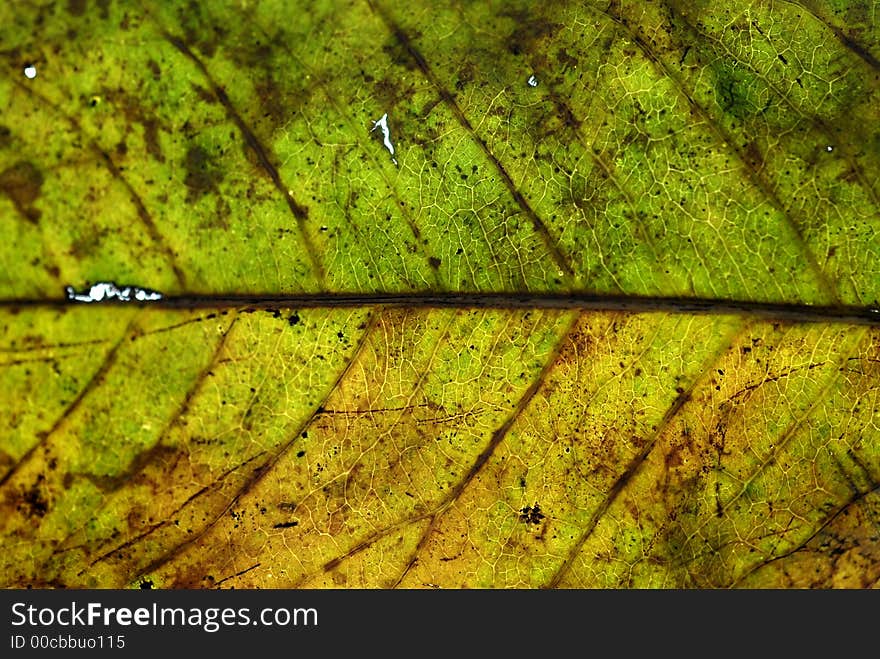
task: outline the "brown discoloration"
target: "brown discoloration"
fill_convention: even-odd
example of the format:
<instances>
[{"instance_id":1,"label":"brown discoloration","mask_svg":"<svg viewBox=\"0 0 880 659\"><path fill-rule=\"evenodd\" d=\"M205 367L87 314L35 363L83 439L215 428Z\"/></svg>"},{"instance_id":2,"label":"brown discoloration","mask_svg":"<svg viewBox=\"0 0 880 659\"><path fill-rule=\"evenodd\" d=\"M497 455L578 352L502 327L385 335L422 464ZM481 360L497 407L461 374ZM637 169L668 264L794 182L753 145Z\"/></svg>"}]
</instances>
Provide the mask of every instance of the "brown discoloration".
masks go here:
<instances>
[{"instance_id":1,"label":"brown discoloration","mask_svg":"<svg viewBox=\"0 0 880 659\"><path fill-rule=\"evenodd\" d=\"M157 444L149 449L137 455L131 462L125 471L115 475L104 475L84 474L82 475L104 492L111 492L119 489L134 479L139 475L148 464L161 462L172 466L178 461L188 457L178 449L161 444Z\"/></svg>"},{"instance_id":2,"label":"brown discoloration","mask_svg":"<svg viewBox=\"0 0 880 659\"><path fill-rule=\"evenodd\" d=\"M0 474L4 474L11 470L15 463L15 459L9 454L1 449L0 450Z\"/></svg>"},{"instance_id":3,"label":"brown discoloration","mask_svg":"<svg viewBox=\"0 0 880 659\"><path fill-rule=\"evenodd\" d=\"M22 491L17 508L18 510L31 517L42 518L48 512L49 506L49 502L44 491L44 485L45 477L39 473L35 482L28 488Z\"/></svg>"},{"instance_id":4,"label":"brown discoloration","mask_svg":"<svg viewBox=\"0 0 880 659\"><path fill-rule=\"evenodd\" d=\"M37 224L42 212L32 206L40 197L44 178L39 169L32 163L25 161L21 161L0 172L0 191L10 199L20 213L31 222Z\"/></svg>"},{"instance_id":5,"label":"brown discoloration","mask_svg":"<svg viewBox=\"0 0 880 659\"><path fill-rule=\"evenodd\" d=\"M554 34L563 27L561 24L549 21L542 17L531 17L526 11L508 11L505 15L514 19L516 26L508 38L506 45L510 53L517 55L534 52L537 48L537 42L544 38Z\"/></svg>"},{"instance_id":6,"label":"brown discoloration","mask_svg":"<svg viewBox=\"0 0 880 659\"><path fill-rule=\"evenodd\" d=\"M764 166L764 158L759 146L753 141L747 144L744 149L743 152L744 159L748 165L750 167L755 170L761 170Z\"/></svg>"},{"instance_id":7,"label":"brown discoloration","mask_svg":"<svg viewBox=\"0 0 880 659\"><path fill-rule=\"evenodd\" d=\"M391 60L394 65L413 71L419 68L418 63L411 57L407 46L398 39L393 36L388 43L381 48ZM420 32L414 30L410 36L411 40L417 40L422 36Z\"/></svg>"},{"instance_id":8,"label":"brown discoloration","mask_svg":"<svg viewBox=\"0 0 880 659\"><path fill-rule=\"evenodd\" d=\"M144 129L144 138L147 151L150 155L160 162L164 162L165 158L159 140L159 124L157 120L152 118L144 117L140 119Z\"/></svg>"},{"instance_id":9,"label":"brown discoloration","mask_svg":"<svg viewBox=\"0 0 880 659\"><path fill-rule=\"evenodd\" d=\"M880 534L877 529L880 506L880 490L875 483L869 491L856 492L847 500L830 512L816 531L798 545L780 555L771 556L756 565L734 582L734 586L750 587L756 575L755 582L764 586L794 588L875 588L880 578Z\"/></svg>"},{"instance_id":10,"label":"brown discoloration","mask_svg":"<svg viewBox=\"0 0 880 659\"><path fill-rule=\"evenodd\" d=\"M11 131L8 127L4 125L0 125L0 149L4 149L9 147L12 141L12 136Z\"/></svg>"},{"instance_id":11,"label":"brown discoloration","mask_svg":"<svg viewBox=\"0 0 880 659\"><path fill-rule=\"evenodd\" d=\"M375 82L371 87L371 91L376 98L380 107L387 107L392 108L408 101L412 98L415 92L412 82L407 84L405 89L403 86L404 82L399 79L391 77L383 77Z\"/></svg>"},{"instance_id":12,"label":"brown discoloration","mask_svg":"<svg viewBox=\"0 0 880 659\"><path fill-rule=\"evenodd\" d=\"M214 56L219 45L228 32L219 25L212 24L205 16L206 10L211 5L191 0L185 6L181 6L178 12L179 23L184 31L187 43L191 44L204 55L210 58ZM233 53L239 49L232 49Z\"/></svg>"},{"instance_id":13,"label":"brown discoloration","mask_svg":"<svg viewBox=\"0 0 880 659\"><path fill-rule=\"evenodd\" d=\"M264 118L269 120L273 126L282 126L289 122L298 109L309 96L309 92L305 90L297 90L292 100L273 80L267 77L255 85L255 89L259 103L259 107Z\"/></svg>"},{"instance_id":14,"label":"brown discoloration","mask_svg":"<svg viewBox=\"0 0 880 659\"><path fill-rule=\"evenodd\" d=\"M301 435L305 436L305 429L310 427L316 418L324 409L325 398L318 407L313 415L302 424L302 431L293 434L290 440L278 448L277 452L267 457L262 453L249 459L245 464L257 459L265 460L225 501L223 508L219 513L210 513L210 519L204 518L204 525L183 541L176 541L173 545L168 547L139 572L147 575L172 561L188 549L201 542L205 535L214 529L226 511L232 510L233 506L262 481L266 474L270 473L273 466L289 452ZM360 353L368 343L366 339L376 326L379 315L371 315L363 336L350 359L333 384L328 390L328 397L345 377L352 365L358 361ZM177 587L185 587L191 577L179 571L171 580ZM290 502L281 502L279 507L292 513L297 504ZM207 488L195 494L181 506L181 509L199 498ZM226 473L230 474L241 469L243 465L232 466ZM226 478L225 473L220 480Z\"/></svg>"},{"instance_id":15,"label":"brown discoloration","mask_svg":"<svg viewBox=\"0 0 880 659\"><path fill-rule=\"evenodd\" d=\"M570 68L575 68L579 65L579 60L573 56L564 48L560 48L556 53L557 62L563 67L563 71Z\"/></svg>"},{"instance_id":16,"label":"brown discoloration","mask_svg":"<svg viewBox=\"0 0 880 659\"><path fill-rule=\"evenodd\" d=\"M103 94L105 98L120 110L130 124L140 123L143 128L143 138L148 154L160 162L166 162L160 143L159 134L162 127L158 119L150 114L137 98L133 97L121 90L115 90L104 90ZM151 61L152 65L156 63Z\"/></svg>"},{"instance_id":17,"label":"brown discoloration","mask_svg":"<svg viewBox=\"0 0 880 659\"><path fill-rule=\"evenodd\" d=\"M216 96L208 89L196 83L191 83L191 88L202 102L208 104L215 104L218 102Z\"/></svg>"},{"instance_id":18,"label":"brown discoloration","mask_svg":"<svg viewBox=\"0 0 880 659\"><path fill-rule=\"evenodd\" d=\"M223 174L211 155L208 151L199 145L192 145L187 151L183 164L187 173L184 182L188 189L187 202L196 201L205 195L216 191L218 186L223 180Z\"/></svg>"},{"instance_id":19,"label":"brown discoloration","mask_svg":"<svg viewBox=\"0 0 880 659\"><path fill-rule=\"evenodd\" d=\"M68 0L66 7L68 12L73 16L77 17L81 16L85 13L87 6L87 0Z\"/></svg>"}]
</instances>

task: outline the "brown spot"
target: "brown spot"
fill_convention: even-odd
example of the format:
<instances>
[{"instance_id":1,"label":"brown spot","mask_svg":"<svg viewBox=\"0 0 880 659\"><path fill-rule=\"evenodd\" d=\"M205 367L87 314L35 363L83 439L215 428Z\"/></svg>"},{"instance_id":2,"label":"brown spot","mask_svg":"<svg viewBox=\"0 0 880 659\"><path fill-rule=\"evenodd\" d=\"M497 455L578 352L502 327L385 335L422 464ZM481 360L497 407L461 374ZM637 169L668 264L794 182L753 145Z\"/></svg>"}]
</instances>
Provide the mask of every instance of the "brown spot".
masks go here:
<instances>
[{"instance_id":1,"label":"brown spot","mask_svg":"<svg viewBox=\"0 0 880 659\"><path fill-rule=\"evenodd\" d=\"M201 146L195 145L188 149L184 163L187 173L184 183L189 190L187 201L194 201L214 190L223 179L222 172L215 165L209 152Z\"/></svg>"},{"instance_id":2,"label":"brown spot","mask_svg":"<svg viewBox=\"0 0 880 659\"><path fill-rule=\"evenodd\" d=\"M207 57L213 57L220 43L228 32L219 25L210 23L210 17L205 16L206 12L202 10L211 5L191 0L186 6L180 7L178 15L180 24L184 31L187 44L197 49ZM231 53L239 49L231 49Z\"/></svg>"},{"instance_id":3,"label":"brown spot","mask_svg":"<svg viewBox=\"0 0 880 659\"><path fill-rule=\"evenodd\" d=\"M11 455L0 449L0 480L14 467L16 461Z\"/></svg>"},{"instance_id":4,"label":"brown spot","mask_svg":"<svg viewBox=\"0 0 880 659\"><path fill-rule=\"evenodd\" d=\"M564 26L560 24L551 22L541 18L532 18L524 11L515 11L507 14L516 20L517 26L507 40L507 47L512 54L517 55L534 50L537 41L556 32Z\"/></svg>"},{"instance_id":5,"label":"brown spot","mask_svg":"<svg viewBox=\"0 0 880 659\"><path fill-rule=\"evenodd\" d=\"M338 536L345 529L345 521L343 515L338 511L331 515L328 530L329 533L334 536Z\"/></svg>"},{"instance_id":6,"label":"brown spot","mask_svg":"<svg viewBox=\"0 0 880 659\"><path fill-rule=\"evenodd\" d=\"M39 198L44 180L43 175L36 166L29 162L21 161L0 172L0 189L13 203L22 215L35 224L40 216L40 211L31 206Z\"/></svg>"},{"instance_id":7,"label":"brown spot","mask_svg":"<svg viewBox=\"0 0 880 659\"><path fill-rule=\"evenodd\" d=\"M560 48L556 54L557 61L565 68L576 68L579 62L576 58L570 55L564 48Z\"/></svg>"},{"instance_id":8,"label":"brown spot","mask_svg":"<svg viewBox=\"0 0 880 659\"><path fill-rule=\"evenodd\" d=\"M428 259L429 264L432 268L437 269L440 267L441 263L441 259L440 259L436 257L432 256Z\"/></svg>"},{"instance_id":9,"label":"brown spot","mask_svg":"<svg viewBox=\"0 0 880 659\"><path fill-rule=\"evenodd\" d=\"M191 87L201 101L207 104L215 104L218 102L216 96L210 90L195 83L191 83Z\"/></svg>"},{"instance_id":10,"label":"brown spot","mask_svg":"<svg viewBox=\"0 0 880 659\"><path fill-rule=\"evenodd\" d=\"M683 461L681 454L683 446L676 443L665 456L665 462L667 470L668 471L682 465Z\"/></svg>"},{"instance_id":11,"label":"brown spot","mask_svg":"<svg viewBox=\"0 0 880 659\"><path fill-rule=\"evenodd\" d=\"M67 10L71 15L76 16L82 16L85 12L87 5L87 0L68 0L67 5Z\"/></svg>"},{"instance_id":12,"label":"brown spot","mask_svg":"<svg viewBox=\"0 0 880 659\"><path fill-rule=\"evenodd\" d=\"M159 136L160 124L156 117L150 115L141 104L141 99L126 94L120 90L105 90L105 97L121 111L130 123L139 123L143 126L144 134L144 140L147 151L150 155L160 162L164 162L165 158L160 145Z\"/></svg>"},{"instance_id":13,"label":"brown spot","mask_svg":"<svg viewBox=\"0 0 880 659\"><path fill-rule=\"evenodd\" d=\"M263 116L270 119L275 125L281 125L287 122L289 118L290 106L289 101L286 102L285 96L278 87L272 80L267 78L261 81L255 85L255 89Z\"/></svg>"},{"instance_id":14,"label":"brown spot","mask_svg":"<svg viewBox=\"0 0 880 659\"><path fill-rule=\"evenodd\" d=\"M12 139L11 135L11 131L8 127L4 125L0 125L0 149L4 149L8 147L11 143Z\"/></svg>"},{"instance_id":15,"label":"brown spot","mask_svg":"<svg viewBox=\"0 0 880 659\"><path fill-rule=\"evenodd\" d=\"M178 449L161 444L157 444L152 447L140 453L131 461L126 470L115 475L81 474L85 477L103 492L112 492L119 489L130 481L139 482L143 480L142 472L146 466L152 463L159 463L165 465L161 469L176 465L183 455Z\"/></svg>"},{"instance_id":16,"label":"brown spot","mask_svg":"<svg viewBox=\"0 0 880 659\"><path fill-rule=\"evenodd\" d=\"M42 489L42 483L45 479L41 473L33 485L22 493L22 503L27 510L28 514L33 517L42 517L47 513L49 504L44 495Z\"/></svg>"},{"instance_id":17,"label":"brown spot","mask_svg":"<svg viewBox=\"0 0 880 659\"><path fill-rule=\"evenodd\" d=\"M154 79L157 80L161 77L161 70L158 64L155 60L150 59L147 64L147 66L151 73Z\"/></svg>"},{"instance_id":18,"label":"brown spot","mask_svg":"<svg viewBox=\"0 0 880 659\"><path fill-rule=\"evenodd\" d=\"M473 63L469 61L466 61L460 66L458 72L458 79L455 84L455 88L460 91L464 89L468 85L474 82L476 75L475 69Z\"/></svg>"},{"instance_id":19,"label":"brown spot","mask_svg":"<svg viewBox=\"0 0 880 659\"><path fill-rule=\"evenodd\" d=\"M415 42L422 36L421 32L413 31L407 37L398 31L391 37L391 41L383 46L383 50L389 57L395 65L403 67L409 70L419 70L419 64L414 57L405 41Z\"/></svg>"},{"instance_id":20,"label":"brown spot","mask_svg":"<svg viewBox=\"0 0 880 659\"><path fill-rule=\"evenodd\" d=\"M158 133L159 127L158 121L153 118L141 118L141 122L144 128L144 137L145 143L148 153L160 162L164 162L165 158L160 145Z\"/></svg>"},{"instance_id":21,"label":"brown spot","mask_svg":"<svg viewBox=\"0 0 880 659\"><path fill-rule=\"evenodd\" d=\"M99 9L101 19L105 20L109 18L109 10L110 0L97 0L97 5Z\"/></svg>"},{"instance_id":22,"label":"brown spot","mask_svg":"<svg viewBox=\"0 0 880 659\"><path fill-rule=\"evenodd\" d=\"M570 107L560 98L553 98L559 114L559 118L566 127L574 130L578 130L582 123L574 114Z\"/></svg>"},{"instance_id":23,"label":"brown spot","mask_svg":"<svg viewBox=\"0 0 880 659\"><path fill-rule=\"evenodd\" d=\"M147 507L139 503L135 503L130 509L126 517L129 528L134 529L140 528L148 525L149 515L149 511Z\"/></svg>"},{"instance_id":24,"label":"brown spot","mask_svg":"<svg viewBox=\"0 0 880 659\"><path fill-rule=\"evenodd\" d=\"M391 78L382 78L376 82L371 88L371 92L379 101L381 107L392 107L399 104L409 96L412 92L411 87L406 94L401 88L399 82Z\"/></svg>"},{"instance_id":25,"label":"brown spot","mask_svg":"<svg viewBox=\"0 0 880 659\"><path fill-rule=\"evenodd\" d=\"M744 157L746 161L753 170L759 170L763 168L764 164L764 159L759 147L753 140L747 144L744 150Z\"/></svg>"}]
</instances>

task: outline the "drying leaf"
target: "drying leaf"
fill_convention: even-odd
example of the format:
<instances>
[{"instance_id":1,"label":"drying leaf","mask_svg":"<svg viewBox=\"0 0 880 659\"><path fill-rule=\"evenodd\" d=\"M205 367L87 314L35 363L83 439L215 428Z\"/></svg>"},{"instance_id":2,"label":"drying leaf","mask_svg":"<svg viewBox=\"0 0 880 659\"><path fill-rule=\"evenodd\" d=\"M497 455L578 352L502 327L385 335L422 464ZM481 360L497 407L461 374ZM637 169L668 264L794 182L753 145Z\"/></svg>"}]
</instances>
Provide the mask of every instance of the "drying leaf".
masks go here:
<instances>
[{"instance_id":1,"label":"drying leaf","mask_svg":"<svg viewBox=\"0 0 880 659\"><path fill-rule=\"evenodd\" d=\"M73 1L42 6L10 3L0 9L0 300L0 549L0 585L51 587L867 587L880 580L880 329L874 324L776 322L730 311L727 301L868 309L880 305L880 29L868 2L582 2L398 3L382 2L138 3ZM328 305L177 309L159 305L56 304L65 288L111 281L177 296L327 294ZM541 295L567 294L717 300L724 313L584 311L541 308ZM535 308L427 308L426 295L510 293L534 296ZM370 303L376 293L412 297L409 307ZM364 298L347 309L328 303L334 293Z\"/></svg>"}]
</instances>

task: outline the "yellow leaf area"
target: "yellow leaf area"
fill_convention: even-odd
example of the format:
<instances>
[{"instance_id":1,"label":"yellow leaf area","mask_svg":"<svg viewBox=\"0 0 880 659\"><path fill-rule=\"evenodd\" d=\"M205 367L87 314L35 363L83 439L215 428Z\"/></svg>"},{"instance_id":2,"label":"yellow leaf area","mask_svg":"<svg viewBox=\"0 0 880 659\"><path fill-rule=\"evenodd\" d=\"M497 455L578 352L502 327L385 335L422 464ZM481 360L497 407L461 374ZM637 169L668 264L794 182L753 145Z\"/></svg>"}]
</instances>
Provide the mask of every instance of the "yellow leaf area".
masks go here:
<instances>
[{"instance_id":1,"label":"yellow leaf area","mask_svg":"<svg viewBox=\"0 0 880 659\"><path fill-rule=\"evenodd\" d=\"M880 307L880 27L869 2L530 2L126 2L73 0L59 3L4 3L0 15L0 586L108 588L477 587L877 587L880 581L880 331L876 325L780 322L740 315L595 311L425 307L418 298L433 293L568 293L811 305ZM413 305L289 308L181 309L49 303L101 280L145 287L173 296L391 293L412 296Z\"/></svg>"},{"instance_id":2,"label":"yellow leaf area","mask_svg":"<svg viewBox=\"0 0 880 659\"><path fill-rule=\"evenodd\" d=\"M880 579L880 459L877 414L880 392L880 336L877 331L840 326L783 326L735 318L520 311L313 311L210 314L77 309L62 312L50 325L71 342L59 345L36 333L47 312L24 312L2 320L19 348L6 356L3 397L15 402L5 417L2 574L5 584L80 587L266 587L803 586L868 586ZM25 439L42 438L31 451Z\"/></svg>"}]
</instances>

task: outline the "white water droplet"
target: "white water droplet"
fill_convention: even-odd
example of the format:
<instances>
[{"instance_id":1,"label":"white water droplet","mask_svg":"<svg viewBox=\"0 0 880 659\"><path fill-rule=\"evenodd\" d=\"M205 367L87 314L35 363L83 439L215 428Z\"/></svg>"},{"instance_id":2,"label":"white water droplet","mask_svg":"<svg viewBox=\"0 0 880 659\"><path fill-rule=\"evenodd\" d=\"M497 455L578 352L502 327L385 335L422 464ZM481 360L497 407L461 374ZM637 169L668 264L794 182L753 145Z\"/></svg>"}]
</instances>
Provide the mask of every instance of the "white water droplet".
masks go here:
<instances>
[{"instance_id":1,"label":"white water droplet","mask_svg":"<svg viewBox=\"0 0 880 659\"><path fill-rule=\"evenodd\" d=\"M535 75L531 75L527 80L527 84L532 87L537 87L538 85L538 81Z\"/></svg>"},{"instance_id":2,"label":"white water droplet","mask_svg":"<svg viewBox=\"0 0 880 659\"><path fill-rule=\"evenodd\" d=\"M825 147L827 152L832 152L833 150L833 146L829 145Z\"/></svg>"},{"instance_id":3,"label":"white water droplet","mask_svg":"<svg viewBox=\"0 0 880 659\"><path fill-rule=\"evenodd\" d=\"M34 79L37 74L36 67L33 65L29 65L24 68L24 75L29 79Z\"/></svg>"}]
</instances>

